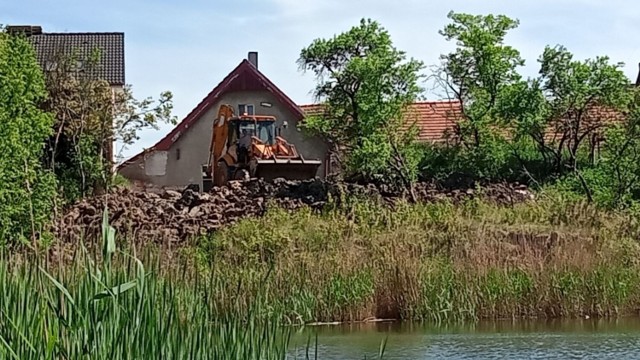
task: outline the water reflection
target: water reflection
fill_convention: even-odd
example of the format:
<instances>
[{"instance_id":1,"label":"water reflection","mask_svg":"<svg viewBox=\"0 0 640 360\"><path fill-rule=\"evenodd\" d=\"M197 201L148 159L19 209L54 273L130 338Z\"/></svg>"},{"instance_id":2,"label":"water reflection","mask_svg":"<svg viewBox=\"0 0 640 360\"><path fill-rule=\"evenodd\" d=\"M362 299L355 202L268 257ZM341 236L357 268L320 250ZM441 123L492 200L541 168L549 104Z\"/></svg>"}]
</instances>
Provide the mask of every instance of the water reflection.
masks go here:
<instances>
[{"instance_id":1,"label":"water reflection","mask_svg":"<svg viewBox=\"0 0 640 360\"><path fill-rule=\"evenodd\" d=\"M625 318L610 320L599 319L567 320L516 321L496 321L462 325L452 324L438 326L416 323L393 323L357 324L338 326L323 326L301 329L292 339L291 358L306 358L304 349L309 340L313 347L309 353L310 358L315 358L314 347L316 335L318 340L318 359L353 359L376 358L381 341L388 339L385 359L487 359L508 358L512 359L585 358L610 359L640 359L640 318Z\"/></svg>"}]
</instances>

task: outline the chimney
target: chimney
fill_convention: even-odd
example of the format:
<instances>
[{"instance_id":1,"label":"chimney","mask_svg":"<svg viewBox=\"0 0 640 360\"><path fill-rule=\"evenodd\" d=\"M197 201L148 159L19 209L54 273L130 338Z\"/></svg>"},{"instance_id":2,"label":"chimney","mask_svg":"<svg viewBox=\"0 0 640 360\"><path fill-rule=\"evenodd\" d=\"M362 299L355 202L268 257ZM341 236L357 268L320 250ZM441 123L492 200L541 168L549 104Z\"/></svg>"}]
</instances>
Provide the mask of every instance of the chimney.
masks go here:
<instances>
[{"instance_id":1,"label":"chimney","mask_svg":"<svg viewBox=\"0 0 640 360\"><path fill-rule=\"evenodd\" d=\"M249 52L248 55L248 60L257 70L258 68L258 52Z\"/></svg>"},{"instance_id":2,"label":"chimney","mask_svg":"<svg viewBox=\"0 0 640 360\"><path fill-rule=\"evenodd\" d=\"M23 25L14 25L12 26L6 26L6 30L9 34L16 35L21 33L25 35L25 36L38 35L42 34L42 30L41 26Z\"/></svg>"}]
</instances>

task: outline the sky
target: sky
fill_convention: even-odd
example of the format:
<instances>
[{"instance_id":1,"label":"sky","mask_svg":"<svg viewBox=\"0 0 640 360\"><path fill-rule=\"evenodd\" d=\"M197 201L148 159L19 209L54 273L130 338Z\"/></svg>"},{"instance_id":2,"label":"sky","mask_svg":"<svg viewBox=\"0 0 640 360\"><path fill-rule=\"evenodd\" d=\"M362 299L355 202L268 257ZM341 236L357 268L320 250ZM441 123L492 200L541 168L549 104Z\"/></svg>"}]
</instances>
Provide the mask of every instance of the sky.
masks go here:
<instances>
[{"instance_id":1,"label":"sky","mask_svg":"<svg viewBox=\"0 0 640 360\"><path fill-rule=\"evenodd\" d=\"M507 36L506 42L520 51L527 64L520 72L526 76L535 76L538 70L537 59L546 45L565 45L579 60L607 55L615 62L625 62L624 71L633 81L637 77L640 49L636 41L640 32L640 2L617 0L450 0L446 1L406 0L273 0L198 1L136 0L83 1L70 0L43 1L25 0L0 0L0 25L41 25L44 32L125 32L126 82L132 85L135 97L157 96L166 89L174 94L174 113L180 121L251 51L259 51L259 69L298 104L313 103L312 91L316 80L312 74L300 71L296 62L301 50L317 38L327 38L356 26L361 18L369 18L377 21L389 31L396 47L429 66L438 65L440 55L451 51L455 46L437 33L448 23L447 14L451 11L475 14L503 14L519 20L521 25ZM140 141L120 153L126 158L152 146L173 128L167 124L156 130L146 130L140 133ZM439 100L436 92L428 91L424 94L428 100Z\"/></svg>"}]
</instances>

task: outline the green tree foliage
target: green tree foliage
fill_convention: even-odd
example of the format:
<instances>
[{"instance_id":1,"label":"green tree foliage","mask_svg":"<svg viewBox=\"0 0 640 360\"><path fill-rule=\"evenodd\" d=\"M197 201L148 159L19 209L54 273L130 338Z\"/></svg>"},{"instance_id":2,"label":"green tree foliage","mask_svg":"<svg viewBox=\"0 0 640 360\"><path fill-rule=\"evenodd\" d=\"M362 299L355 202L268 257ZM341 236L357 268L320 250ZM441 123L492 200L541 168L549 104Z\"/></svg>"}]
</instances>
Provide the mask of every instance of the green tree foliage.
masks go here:
<instances>
[{"instance_id":1,"label":"green tree foliage","mask_svg":"<svg viewBox=\"0 0 640 360\"><path fill-rule=\"evenodd\" d=\"M447 41L455 41L457 47L453 52L441 56L442 64L438 80L450 98L457 100L462 104L462 114L456 134L461 142L469 147L480 147L484 137L500 134L491 128L500 124L496 122L499 118L496 114L501 99L512 91L510 87L519 85L521 78L516 69L525 63L518 50L503 43L507 32L517 27L520 22L502 15L472 15L451 12L448 16L452 22L439 32Z\"/></svg>"},{"instance_id":2,"label":"green tree foliage","mask_svg":"<svg viewBox=\"0 0 640 360\"><path fill-rule=\"evenodd\" d=\"M593 199L592 189L600 199L608 198L607 203L620 203L621 198L630 194L635 177L622 168L631 169L636 133L627 115L632 99L629 81L621 70L621 64L613 64L606 56L579 61L563 46L546 47L539 59L540 68L539 77L524 80L517 70L524 63L518 51L504 42L508 32L516 28L519 22L505 16L460 14L451 12L449 16L451 23L440 32L447 40L456 42L457 48L452 52L443 56L440 71L435 78L450 97L460 102L462 111L457 123L454 142L445 147L427 146L421 167L430 177L440 180L458 179L487 181L512 180L542 182L568 176L564 183ZM604 173L619 174L619 184L612 188ZM607 136L608 129L618 125Z\"/></svg>"},{"instance_id":3,"label":"green tree foliage","mask_svg":"<svg viewBox=\"0 0 640 360\"><path fill-rule=\"evenodd\" d=\"M634 93L626 118L608 125L604 129L604 141L601 145L600 155L595 165L582 168L579 176L575 175L566 177L556 186L586 195L599 205L610 208L631 207L640 199L640 111L639 107L640 101L637 90L629 90L629 94Z\"/></svg>"},{"instance_id":4,"label":"green tree foliage","mask_svg":"<svg viewBox=\"0 0 640 360\"><path fill-rule=\"evenodd\" d=\"M11 36L5 33L0 33L0 219L0 243L36 238L37 234L42 233L44 226L51 217L55 195L55 182L53 176L41 168L41 161L44 151L45 140L50 136L53 123L53 117L39 109L40 101L45 98L46 93L43 76L31 46L23 37Z\"/></svg>"},{"instance_id":5,"label":"green tree foliage","mask_svg":"<svg viewBox=\"0 0 640 360\"><path fill-rule=\"evenodd\" d=\"M514 92L526 85L517 71L524 63L518 50L505 43L505 38L509 31L517 27L519 22L503 15L474 15L451 12L447 16L452 21L439 32L446 40L455 42L456 46L455 50L441 56L441 65L433 76L437 86L443 90L447 98L460 104L461 112L455 120L455 130L449 135L451 139L445 147L437 145L426 145L423 160L420 167L424 177L446 182L455 186L476 181L521 180L517 151L528 147L518 142L513 142L508 130L509 125L502 115L505 101L512 98Z\"/></svg>"},{"instance_id":6,"label":"green tree foliage","mask_svg":"<svg viewBox=\"0 0 640 360\"><path fill-rule=\"evenodd\" d=\"M422 63L413 59L407 60L405 53L394 47L389 33L376 22L363 19L359 25L329 39L317 39L301 51L299 62L301 69L313 71L319 81L314 94L324 105L324 113L320 116L311 117L305 120L305 127L314 134L319 134L328 140L340 154L343 163L351 175L369 180L383 180L398 183L411 184L417 177L418 153L415 143L415 132L405 125L403 114L407 105L415 101L422 89L418 85Z\"/></svg>"},{"instance_id":7,"label":"green tree foliage","mask_svg":"<svg viewBox=\"0 0 640 360\"><path fill-rule=\"evenodd\" d=\"M598 202L612 207L625 206L630 204L631 200L640 198L640 119L636 114L632 120L624 126L617 126L608 130L606 134L607 141L604 145L604 149L602 157L598 165L599 173L598 179L605 179L605 183L599 183L595 190L599 192L596 196L603 192L602 189L610 189L604 192L606 196L597 198Z\"/></svg>"},{"instance_id":8,"label":"green tree foliage","mask_svg":"<svg viewBox=\"0 0 640 360\"><path fill-rule=\"evenodd\" d=\"M533 127L532 136L538 140L544 150L552 154L556 160L557 171L561 171L560 166L567 166L576 171L578 170L578 152L584 143L589 142L588 149L590 155L594 153L598 138L602 136L605 128L614 124L627 109L631 99L630 84L628 79L621 70L623 63L611 64L608 57L598 57L594 60L576 61L567 49L561 46L556 48L547 47L539 60L541 66L539 82L546 101L546 105L535 110L544 112L535 119L544 122ZM551 130L556 134L553 139L556 147L544 146L541 141L543 128ZM562 154L566 154L567 158L562 160Z\"/></svg>"},{"instance_id":9,"label":"green tree foliage","mask_svg":"<svg viewBox=\"0 0 640 360\"><path fill-rule=\"evenodd\" d=\"M501 105L501 115L515 130L515 139L533 143L544 168L543 176L562 176L568 173L573 179L571 183L579 184L580 191L593 201L592 189L600 193L618 193L613 188L602 189L612 183L599 176L608 162L598 162L599 149L604 145L606 157L620 151L615 149L620 141L625 144L635 134L627 116L633 97L629 81L621 70L622 63L612 64L607 56L582 61L574 60L572 55L564 46L546 47L539 60L541 66L539 77L512 88L509 96L505 97ZM615 195L607 197L606 204L618 203L621 199ZM616 126L622 127L605 136L609 129Z\"/></svg>"},{"instance_id":10,"label":"green tree foliage","mask_svg":"<svg viewBox=\"0 0 640 360\"><path fill-rule=\"evenodd\" d=\"M49 139L47 166L54 171L63 187L64 198L71 200L109 187L113 179L113 143L118 142L125 146L130 145L138 139L138 133L141 129L150 128L158 129L159 124L165 122L175 123L175 118L171 115L172 105L172 94L164 91L157 101L151 98L140 100L134 98L130 84L121 89L112 89L108 83L95 76L101 53L96 49L87 60L78 53L70 53L61 49L54 50L47 62L57 65L46 73L46 84L50 95L43 107L55 115L54 135ZM82 68L76 67L80 63Z\"/></svg>"}]
</instances>

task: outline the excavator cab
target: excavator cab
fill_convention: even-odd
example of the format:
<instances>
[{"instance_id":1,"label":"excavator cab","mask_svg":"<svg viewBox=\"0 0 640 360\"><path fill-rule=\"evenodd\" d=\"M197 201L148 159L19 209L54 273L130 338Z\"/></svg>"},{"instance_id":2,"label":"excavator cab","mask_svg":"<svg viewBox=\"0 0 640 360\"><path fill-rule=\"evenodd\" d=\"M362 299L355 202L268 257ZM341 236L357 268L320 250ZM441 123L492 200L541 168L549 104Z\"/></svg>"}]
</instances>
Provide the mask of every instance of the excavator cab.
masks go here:
<instances>
[{"instance_id":1,"label":"excavator cab","mask_svg":"<svg viewBox=\"0 0 640 360\"><path fill-rule=\"evenodd\" d=\"M229 120L229 137L228 142L231 144L237 143L244 133L251 136L255 136L263 142L272 145L275 137L275 119L267 119L260 121L254 121L244 118L239 118Z\"/></svg>"},{"instance_id":2,"label":"excavator cab","mask_svg":"<svg viewBox=\"0 0 640 360\"><path fill-rule=\"evenodd\" d=\"M260 156L264 148L273 145L275 141L275 117L267 116L255 116L243 115L245 116L236 117L229 119L227 123L228 129L228 135L227 142L229 151L223 157L227 165L234 164L236 169L231 170L245 169L256 155ZM241 175L228 174L231 179L242 177Z\"/></svg>"},{"instance_id":3,"label":"excavator cab","mask_svg":"<svg viewBox=\"0 0 640 360\"><path fill-rule=\"evenodd\" d=\"M286 141L280 134L280 129L276 129L276 118L272 116L250 115L233 116L233 108L228 105L222 105L219 111L218 117L214 122L210 156L208 164L203 166L203 187L206 192L214 185L223 185L230 180L239 180L251 177L258 177L270 180L280 177L293 180L300 180L314 178L321 163L317 160L306 160L298 152L294 145Z\"/></svg>"}]
</instances>

